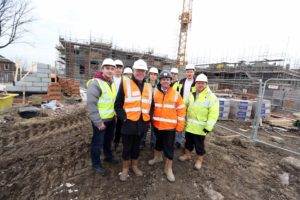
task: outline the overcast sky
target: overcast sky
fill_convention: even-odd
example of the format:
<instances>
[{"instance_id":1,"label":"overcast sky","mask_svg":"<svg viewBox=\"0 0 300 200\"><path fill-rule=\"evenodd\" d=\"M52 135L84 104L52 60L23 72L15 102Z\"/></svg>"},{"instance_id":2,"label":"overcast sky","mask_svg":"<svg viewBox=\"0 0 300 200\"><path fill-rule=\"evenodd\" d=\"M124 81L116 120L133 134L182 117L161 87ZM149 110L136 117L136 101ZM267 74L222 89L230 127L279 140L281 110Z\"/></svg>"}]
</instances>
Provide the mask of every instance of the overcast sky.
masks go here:
<instances>
[{"instance_id":1,"label":"overcast sky","mask_svg":"<svg viewBox=\"0 0 300 200\"><path fill-rule=\"evenodd\" d=\"M11 59L20 58L28 62L37 61L54 65L58 53L54 47L58 44L59 36L80 40L89 40L91 36L96 39L107 41L112 41L114 45L124 49L136 49L141 50L154 49L154 53L166 55L172 58L176 57L180 24L178 18L182 10L183 0L87 0L83 1L71 0L33 0L34 11L33 15L37 20L30 26L31 32L22 40L31 44L15 44L0 50L0 54ZM287 58L289 63L300 63L300 33L299 22L300 16L298 0L194 0L192 25L189 34L187 53L188 61L195 64L226 61L233 62L240 60L250 60L268 58Z\"/></svg>"}]
</instances>

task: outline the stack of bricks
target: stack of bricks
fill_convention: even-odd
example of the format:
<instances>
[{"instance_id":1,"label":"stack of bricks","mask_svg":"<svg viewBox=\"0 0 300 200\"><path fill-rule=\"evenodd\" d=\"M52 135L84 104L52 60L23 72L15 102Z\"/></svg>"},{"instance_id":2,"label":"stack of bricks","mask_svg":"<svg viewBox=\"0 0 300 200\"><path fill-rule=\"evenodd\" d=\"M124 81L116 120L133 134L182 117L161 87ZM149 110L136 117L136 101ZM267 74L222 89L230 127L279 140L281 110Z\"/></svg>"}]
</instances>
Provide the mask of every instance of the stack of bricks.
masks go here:
<instances>
[{"instance_id":1,"label":"stack of bricks","mask_svg":"<svg viewBox=\"0 0 300 200\"><path fill-rule=\"evenodd\" d=\"M58 81L61 86L62 92L65 93L66 93L67 87L67 80L64 78L59 78L59 81Z\"/></svg>"},{"instance_id":2,"label":"stack of bricks","mask_svg":"<svg viewBox=\"0 0 300 200\"><path fill-rule=\"evenodd\" d=\"M67 82L68 86L68 90L67 94L70 96L80 96L80 86L79 82L78 82L74 80L68 80Z\"/></svg>"},{"instance_id":3,"label":"stack of bricks","mask_svg":"<svg viewBox=\"0 0 300 200\"><path fill-rule=\"evenodd\" d=\"M61 87L59 83L51 83L48 87L47 99L48 101L53 100L61 101L59 100L61 100Z\"/></svg>"}]
</instances>

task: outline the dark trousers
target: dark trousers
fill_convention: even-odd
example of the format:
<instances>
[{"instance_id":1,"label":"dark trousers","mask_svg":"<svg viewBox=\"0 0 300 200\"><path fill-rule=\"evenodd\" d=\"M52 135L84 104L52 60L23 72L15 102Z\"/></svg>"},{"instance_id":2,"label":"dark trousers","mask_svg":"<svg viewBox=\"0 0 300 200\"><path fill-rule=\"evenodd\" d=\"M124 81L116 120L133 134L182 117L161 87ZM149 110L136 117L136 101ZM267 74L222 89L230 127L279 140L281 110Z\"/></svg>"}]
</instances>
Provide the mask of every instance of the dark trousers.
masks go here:
<instances>
[{"instance_id":1,"label":"dark trousers","mask_svg":"<svg viewBox=\"0 0 300 200\"><path fill-rule=\"evenodd\" d=\"M189 132L186 132L185 135L186 142L185 143L185 148L189 150L189 151L193 151L194 147L196 149L196 153L201 156L205 154L206 153L205 148L204 142L205 140L205 136L193 134Z\"/></svg>"},{"instance_id":2,"label":"dark trousers","mask_svg":"<svg viewBox=\"0 0 300 200\"><path fill-rule=\"evenodd\" d=\"M120 143L121 135L122 121L123 120L121 120L118 118L117 117L116 128L114 142L115 144L119 144Z\"/></svg>"},{"instance_id":3,"label":"dark trousers","mask_svg":"<svg viewBox=\"0 0 300 200\"><path fill-rule=\"evenodd\" d=\"M166 157L171 160L173 160L174 152L174 144L176 131L174 130L159 130L154 127L154 131L156 138L155 150L159 151L163 151L165 156Z\"/></svg>"},{"instance_id":4,"label":"dark trousers","mask_svg":"<svg viewBox=\"0 0 300 200\"><path fill-rule=\"evenodd\" d=\"M112 160L113 158L111 147L112 140L114 136L115 120L113 120L108 122L104 122L104 123L106 127L104 130L99 130L92 122L93 134L91 145L91 156L92 164L94 167L99 166L101 166L101 162L100 157L101 149L103 148L104 155L106 160Z\"/></svg>"},{"instance_id":5,"label":"dark trousers","mask_svg":"<svg viewBox=\"0 0 300 200\"><path fill-rule=\"evenodd\" d=\"M141 139L141 136L137 135L124 135L123 133L122 138L123 149L122 156L123 160L134 160L138 159L140 151L139 147Z\"/></svg>"}]
</instances>

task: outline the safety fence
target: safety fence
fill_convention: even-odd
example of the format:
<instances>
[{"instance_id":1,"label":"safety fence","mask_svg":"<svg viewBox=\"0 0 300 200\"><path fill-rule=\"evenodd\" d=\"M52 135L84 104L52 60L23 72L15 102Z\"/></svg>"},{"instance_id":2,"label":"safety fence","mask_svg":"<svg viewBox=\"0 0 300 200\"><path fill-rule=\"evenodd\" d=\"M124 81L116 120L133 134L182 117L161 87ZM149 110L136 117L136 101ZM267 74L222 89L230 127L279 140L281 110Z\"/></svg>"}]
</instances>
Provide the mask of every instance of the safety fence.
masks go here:
<instances>
[{"instance_id":1,"label":"safety fence","mask_svg":"<svg viewBox=\"0 0 300 200\"><path fill-rule=\"evenodd\" d=\"M292 112L300 111L300 91L298 94L300 79L270 79L264 82L259 79L209 79L209 88L218 96L220 103L220 115L219 120L216 126L227 133L237 134L249 139L254 142L269 146L295 154L300 156L300 151L299 147L300 141L300 130L293 126L293 122L297 120L292 118ZM281 123L278 125L269 123L275 115ZM276 95L276 91L284 91L282 96ZM289 128L283 123L284 119L288 122ZM273 90L273 94L271 95L271 90Z\"/></svg>"}]
</instances>

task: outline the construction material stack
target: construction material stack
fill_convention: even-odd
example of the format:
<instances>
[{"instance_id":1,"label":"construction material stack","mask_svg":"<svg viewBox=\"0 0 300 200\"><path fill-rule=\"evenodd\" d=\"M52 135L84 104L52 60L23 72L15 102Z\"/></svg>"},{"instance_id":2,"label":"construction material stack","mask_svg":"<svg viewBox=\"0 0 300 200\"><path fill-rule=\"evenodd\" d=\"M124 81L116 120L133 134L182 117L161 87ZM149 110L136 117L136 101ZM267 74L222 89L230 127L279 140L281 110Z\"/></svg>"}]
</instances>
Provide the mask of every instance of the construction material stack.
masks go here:
<instances>
[{"instance_id":1,"label":"construction material stack","mask_svg":"<svg viewBox=\"0 0 300 200\"><path fill-rule=\"evenodd\" d=\"M261 104L261 109L260 116L263 120L267 120L270 117L271 113L271 101L269 100L263 100L263 102ZM257 105L257 101L254 101L253 103L253 107L251 117L254 118L255 116L256 109Z\"/></svg>"},{"instance_id":2,"label":"construction material stack","mask_svg":"<svg viewBox=\"0 0 300 200\"><path fill-rule=\"evenodd\" d=\"M219 106L220 104L219 111L219 120L227 120L229 116L230 106L230 100L228 99L223 98L219 98Z\"/></svg>"},{"instance_id":3,"label":"construction material stack","mask_svg":"<svg viewBox=\"0 0 300 200\"><path fill-rule=\"evenodd\" d=\"M230 99L230 108L229 117L232 119L240 121L249 121L251 116L252 108L252 101L246 100L234 99Z\"/></svg>"},{"instance_id":4,"label":"construction material stack","mask_svg":"<svg viewBox=\"0 0 300 200\"><path fill-rule=\"evenodd\" d=\"M61 87L59 83L50 83L50 85L48 87L47 99L48 101L53 100L61 101Z\"/></svg>"}]
</instances>

